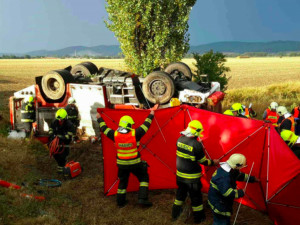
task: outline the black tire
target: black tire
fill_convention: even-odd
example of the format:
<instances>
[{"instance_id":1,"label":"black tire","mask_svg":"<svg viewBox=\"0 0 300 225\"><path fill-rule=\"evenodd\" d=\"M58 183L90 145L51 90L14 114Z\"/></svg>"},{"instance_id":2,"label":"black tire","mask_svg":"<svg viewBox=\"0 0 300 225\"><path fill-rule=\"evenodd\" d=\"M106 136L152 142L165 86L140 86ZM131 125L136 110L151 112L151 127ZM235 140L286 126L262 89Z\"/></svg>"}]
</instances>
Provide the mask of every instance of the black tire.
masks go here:
<instances>
[{"instance_id":1,"label":"black tire","mask_svg":"<svg viewBox=\"0 0 300 225\"><path fill-rule=\"evenodd\" d=\"M155 71L146 76L146 77L143 81L143 83L142 87L145 98L152 103L156 103L163 104L169 102L169 101L172 97L174 95L175 89L174 81L170 75L164 72L160 71Z\"/></svg>"},{"instance_id":2,"label":"black tire","mask_svg":"<svg viewBox=\"0 0 300 225\"><path fill-rule=\"evenodd\" d=\"M98 74L98 69L96 65L90 62L83 62L81 63L76 65L72 68L71 73L73 75L81 75L85 77L88 76L96 74Z\"/></svg>"},{"instance_id":3,"label":"black tire","mask_svg":"<svg viewBox=\"0 0 300 225\"><path fill-rule=\"evenodd\" d=\"M42 77L41 84L42 90L46 97L52 100L59 100L65 96L66 88L66 84L74 82L74 79L70 72L66 70L55 70L49 72L45 75Z\"/></svg>"},{"instance_id":4,"label":"black tire","mask_svg":"<svg viewBox=\"0 0 300 225\"><path fill-rule=\"evenodd\" d=\"M180 62L175 62L177 63L172 63L167 66L164 71L169 74L175 80L179 79L183 79L192 80L192 74L191 70L187 64Z\"/></svg>"}]
</instances>

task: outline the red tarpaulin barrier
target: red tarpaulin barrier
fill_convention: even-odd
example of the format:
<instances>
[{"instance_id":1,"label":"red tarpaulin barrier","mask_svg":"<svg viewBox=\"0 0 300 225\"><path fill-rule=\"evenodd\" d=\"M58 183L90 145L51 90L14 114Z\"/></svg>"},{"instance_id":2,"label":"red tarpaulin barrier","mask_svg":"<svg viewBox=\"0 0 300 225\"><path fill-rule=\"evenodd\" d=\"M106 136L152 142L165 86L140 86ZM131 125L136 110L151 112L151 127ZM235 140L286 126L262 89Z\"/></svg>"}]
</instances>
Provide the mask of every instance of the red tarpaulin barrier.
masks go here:
<instances>
[{"instance_id":1,"label":"red tarpaulin barrier","mask_svg":"<svg viewBox=\"0 0 300 225\"><path fill-rule=\"evenodd\" d=\"M203 143L207 157L213 159L217 158L225 162L232 153L241 153L245 155L249 166L243 169L248 174L254 161L252 175L259 177L261 182L249 184L242 204L261 211L266 211L275 224L297 224L300 217L300 192L298 188L300 184L300 161L284 142L273 127L260 121L229 116L198 109L184 105L178 107L156 110L155 119L146 135L141 139L140 152L143 160L147 161L149 165L149 189L169 189L176 188L176 143L181 131L185 129L190 121L197 119L202 122L204 129ZM104 162L104 190L106 195L116 194L118 185L116 158L116 150L112 141L101 133ZM134 128L140 126L149 114L149 110L116 110L103 108L98 110L109 127L117 130L119 119L124 115L131 115L135 122ZM217 167L203 167L204 174L201 179L203 186L203 192L207 192L212 174ZM131 175L127 191L137 191L139 187L138 179ZM239 182L237 187L244 188L245 182Z\"/></svg>"}]
</instances>

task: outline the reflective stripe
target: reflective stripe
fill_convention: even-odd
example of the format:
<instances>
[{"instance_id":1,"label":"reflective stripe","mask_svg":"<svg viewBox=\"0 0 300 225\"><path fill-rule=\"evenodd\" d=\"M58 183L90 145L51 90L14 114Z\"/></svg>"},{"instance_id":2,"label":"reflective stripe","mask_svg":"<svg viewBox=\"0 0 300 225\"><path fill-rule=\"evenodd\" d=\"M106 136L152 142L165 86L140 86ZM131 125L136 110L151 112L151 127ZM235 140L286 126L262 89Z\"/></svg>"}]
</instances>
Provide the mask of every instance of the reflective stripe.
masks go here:
<instances>
[{"instance_id":1,"label":"reflective stripe","mask_svg":"<svg viewBox=\"0 0 300 225\"><path fill-rule=\"evenodd\" d=\"M137 144L138 147L140 145L140 141L138 141Z\"/></svg>"},{"instance_id":2,"label":"reflective stripe","mask_svg":"<svg viewBox=\"0 0 300 225\"><path fill-rule=\"evenodd\" d=\"M235 189L230 188L225 192L227 193L221 194L225 197L226 197L230 195L234 190Z\"/></svg>"},{"instance_id":3,"label":"reflective stripe","mask_svg":"<svg viewBox=\"0 0 300 225\"><path fill-rule=\"evenodd\" d=\"M235 194L235 198L239 198L237 189L234 190Z\"/></svg>"},{"instance_id":4,"label":"reflective stripe","mask_svg":"<svg viewBox=\"0 0 300 225\"><path fill-rule=\"evenodd\" d=\"M217 184L216 186L211 180L210 183L214 189L217 189L215 190L219 191L218 186L217 188Z\"/></svg>"},{"instance_id":5,"label":"reflective stripe","mask_svg":"<svg viewBox=\"0 0 300 225\"><path fill-rule=\"evenodd\" d=\"M105 122L101 122L100 125L100 127L105 126L107 124Z\"/></svg>"},{"instance_id":6,"label":"reflective stripe","mask_svg":"<svg viewBox=\"0 0 300 225\"><path fill-rule=\"evenodd\" d=\"M179 157L186 159L190 159L192 161L196 161L195 156L192 156L188 154L183 153L177 150L176 155Z\"/></svg>"},{"instance_id":7,"label":"reflective stripe","mask_svg":"<svg viewBox=\"0 0 300 225\"><path fill-rule=\"evenodd\" d=\"M68 116L69 119L77 118L76 114L75 116Z\"/></svg>"},{"instance_id":8,"label":"reflective stripe","mask_svg":"<svg viewBox=\"0 0 300 225\"><path fill-rule=\"evenodd\" d=\"M211 204L209 200L208 199L208 203L214 212L220 215L226 216L229 217L231 216L231 212L222 212L217 209Z\"/></svg>"},{"instance_id":9,"label":"reflective stripe","mask_svg":"<svg viewBox=\"0 0 300 225\"><path fill-rule=\"evenodd\" d=\"M143 124L142 126L141 124L141 128L146 132L148 131L148 127Z\"/></svg>"},{"instance_id":10,"label":"reflective stripe","mask_svg":"<svg viewBox=\"0 0 300 225\"><path fill-rule=\"evenodd\" d=\"M21 110L21 113L33 113L35 111L33 110Z\"/></svg>"},{"instance_id":11,"label":"reflective stripe","mask_svg":"<svg viewBox=\"0 0 300 225\"><path fill-rule=\"evenodd\" d=\"M136 151L137 149L136 147L135 149L129 150L118 150L120 149L116 150L121 153L131 153Z\"/></svg>"},{"instance_id":12,"label":"reflective stripe","mask_svg":"<svg viewBox=\"0 0 300 225\"><path fill-rule=\"evenodd\" d=\"M69 135L65 135L65 136L68 140L70 137Z\"/></svg>"},{"instance_id":13,"label":"reflective stripe","mask_svg":"<svg viewBox=\"0 0 300 225\"><path fill-rule=\"evenodd\" d=\"M129 153L131 154L125 153L119 153L117 154L119 158L120 158L123 159L121 158L125 159L129 157L132 158L132 156L136 156L139 154L136 152L132 153Z\"/></svg>"},{"instance_id":14,"label":"reflective stripe","mask_svg":"<svg viewBox=\"0 0 300 225\"><path fill-rule=\"evenodd\" d=\"M118 189L117 192L117 194L126 194L126 189Z\"/></svg>"},{"instance_id":15,"label":"reflective stripe","mask_svg":"<svg viewBox=\"0 0 300 225\"><path fill-rule=\"evenodd\" d=\"M201 171L200 173L190 174L179 172L177 169L176 175L183 178L192 179L196 179L201 177Z\"/></svg>"},{"instance_id":16,"label":"reflective stripe","mask_svg":"<svg viewBox=\"0 0 300 225\"><path fill-rule=\"evenodd\" d=\"M183 201L182 201L175 199L174 203L175 205L179 205L179 206L183 205Z\"/></svg>"},{"instance_id":17,"label":"reflective stripe","mask_svg":"<svg viewBox=\"0 0 300 225\"><path fill-rule=\"evenodd\" d=\"M192 207L192 208L194 212L197 211L202 211L203 209L203 204L200 205L195 207Z\"/></svg>"},{"instance_id":18,"label":"reflective stripe","mask_svg":"<svg viewBox=\"0 0 300 225\"><path fill-rule=\"evenodd\" d=\"M104 133L106 136L111 129L109 128L107 128L104 132Z\"/></svg>"},{"instance_id":19,"label":"reflective stripe","mask_svg":"<svg viewBox=\"0 0 300 225\"><path fill-rule=\"evenodd\" d=\"M131 165L136 164L141 162L141 159L139 158L132 160L125 160L117 159L117 164L124 165Z\"/></svg>"},{"instance_id":20,"label":"reflective stripe","mask_svg":"<svg viewBox=\"0 0 300 225\"><path fill-rule=\"evenodd\" d=\"M142 187L148 187L149 185L149 183L147 182L140 182L140 187L144 186Z\"/></svg>"},{"instance_id":21,"label":"reflective stripe","mask_svg":"<svg viewBox=\"0 0 300 225\"><path fill-rule=\"evenodd\" d=\"M152 122L152 120L148 118L147 117L145 121L151 124Z\"/></svg>"},{"instance_id":22,"label":"reflective stripe","mask_svg":"<svg viewBox=\"0 0 300 225\"><path fill-rule=\"evenodd\" d=\"M248 181L247 180L249 176L248 174L245 174L244 181Z\"/></svg>"},{"instance_id":23,"label":"reflective stripe","mask_svg":"<svg viewBox=\"0 0 300 225\"><path fill-rule=\"evenodd\" d=\"M202 159L198 160L199 163L202 163L205 162L207 159L205 155Z\"/></svg>"},{"instance_id":24,"label":"reflective stripe","mask_svg":"<svg viewBox=\"0 0 300 225\"><path fill-rule=\"evenodd\" d=\"M33 122L33 119L21 119L21 122Z\"/></svg>"}]
</instances>

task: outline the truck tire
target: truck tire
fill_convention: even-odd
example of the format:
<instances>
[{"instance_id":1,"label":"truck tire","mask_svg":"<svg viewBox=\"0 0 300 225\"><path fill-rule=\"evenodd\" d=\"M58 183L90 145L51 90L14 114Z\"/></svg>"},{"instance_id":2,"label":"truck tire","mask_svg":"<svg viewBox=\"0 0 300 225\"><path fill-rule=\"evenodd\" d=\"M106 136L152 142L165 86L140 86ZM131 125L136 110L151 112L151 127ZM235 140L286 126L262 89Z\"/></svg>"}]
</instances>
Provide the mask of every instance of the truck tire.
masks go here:
<instances>
[{"instance_id":1,"label":"truck tire","mask_svg":"<svg viewBox=\"0 0 300 225\"><path fill-rule=\"evenodd\" d=\"M74 82L74 79L70 72L66 70L55 70L49 72L44 76L42 77L41 84L42 90L46 97L51 100L60 100L65 96L66 88L66 84Z\"/></svg>"},{"instance_id":2,"label":"truck tire","mask_svg":"<svg viewBox=\"0 0 300 225\"><path fill-rule=\"evenodd\" d=\"M180 62L175 62L177 63L172 63L167 66L164 71L169 74L175 80L179 79L183 79L192 80L192 74L191 70L187 64Z\"/></svg>"},{"instance_id":3,"label":"truck tire","mask_svg":"<svg viewBox=\"0 0 300 225\"><path fill-rule=\"evenodd\" d=\"M96 74L98 74L98 69L96 65L91 62L83 62L81 63L76 65L72 68L71 73L73 75L81 75L85 77L88 76Z\"/></svg>"},{"instance_id":4,"label":"truck tire","mask_svg":"<svg viewBox=\"0 0 300 225\"><path fill-rule=\"evenodd\" d=\"M174 95L175 89L174 81L172 77L168 74L164 72L160 71L155 71L146 76L147 77L143 80L143 84L142 87L145 98L152 103L157 104L155 103L163 104L168 102L172 97Z\"/></svg>"}]
</instances>

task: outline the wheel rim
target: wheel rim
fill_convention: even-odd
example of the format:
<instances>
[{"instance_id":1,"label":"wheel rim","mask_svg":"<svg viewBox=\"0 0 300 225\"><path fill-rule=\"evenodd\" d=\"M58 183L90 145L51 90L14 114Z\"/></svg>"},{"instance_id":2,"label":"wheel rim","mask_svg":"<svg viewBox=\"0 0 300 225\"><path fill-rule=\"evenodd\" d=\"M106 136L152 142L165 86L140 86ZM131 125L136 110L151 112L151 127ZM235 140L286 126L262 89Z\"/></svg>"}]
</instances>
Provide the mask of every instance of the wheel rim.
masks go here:
<instances>
[{"instance_id":1,"label":"wheel rim","mask_svg":"<svg viewBox=\"0 0 300 225\"><path fill-rule=\"evenodd\" d=\"M177 78L186 80L188 78L183 74L185 73L183 73L178 70L173 70L170 74L171 77L175 80L177 80Z\"/></svg>"},{"instance_id":2,"label":"wheel rim","mask_svg":"<svg viewBox=\"0 0 300 225\"><path fill-rule=\"evenodd\" d=\"M164 82L160 80L155 80L150 83L150 89L151 93L155 96L161 96L165 94L167 89L167 88Z\"/></svg>"},{"instance_id":3,"label":"wheel rim","mask_svg":"<svg viewBox=\"0 0 300 225\"><path fill-rule=\"evenodd\" d=\"M57 80L57 79L52 78L48 80L47 85L48 90L52 91L53 92L58 92L58 91L60 88L60 84Z\"/></svg>"}]
</instances>

